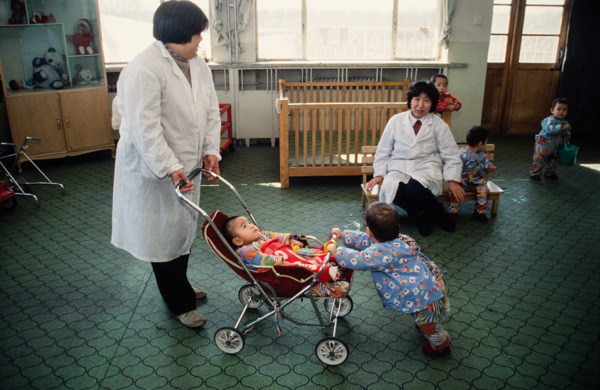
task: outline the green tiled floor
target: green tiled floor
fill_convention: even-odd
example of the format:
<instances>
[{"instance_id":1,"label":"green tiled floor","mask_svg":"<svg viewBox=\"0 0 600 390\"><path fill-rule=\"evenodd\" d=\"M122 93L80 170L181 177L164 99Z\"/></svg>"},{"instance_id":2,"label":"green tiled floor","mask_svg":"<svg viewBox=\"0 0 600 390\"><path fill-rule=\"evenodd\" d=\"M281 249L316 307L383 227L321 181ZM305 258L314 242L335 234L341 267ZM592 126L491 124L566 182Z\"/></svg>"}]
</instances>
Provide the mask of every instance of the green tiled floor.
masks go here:
<instances>
[{"instance_id":1,"label":"green tiled floor","mask_svg":"<svg viewBox=\"0 0 600 390\"><path fill-rule=\"evenodd\" d=\"M315 346L323 335L316 329L282 322L283 334L278 338L274 323L265 321L246 337L244 349L237 355L225 355L213 344L214 331L223 326L234 326L241 308L236 293L244 283L197 238L191 258L190 280L208 290L209 298L198 307L209 321L201 331L185 328L170 314L161 299L149 265L109 246L113 159L105 153L41 162L42 169L53 179L66 185L67 196L51 186L35 189L42 207L36 210L31 199L19 198L16 210L0 214L0 388L5 389L157 389L224 388L317 389L596 389L600 387L600 256L597 249L600 233L600 172L580 164L600 164L600 147L597 140L577 140L581 148L577 167L559 167L559 181L531 182L528 177L532 148L532 137L512 137L491 140L497 145L495 182L505 189L498 213L486 226L472 219L471 205L463 205L455 234L436 229L432 235L423 239L404 217L404 232L416 238L425 253L444 269L451 295L452 315L445 325L452 338L453 353L447 357L428 357L421 352L422 336L412 328L412 318L383 310L368 273L356 273L351 294L355 308L340 324L338 334L351 350L348 360L338 367L326 367L315 357ZM278 149L260 145L225 153L221 172L239 191L263 228L311 234L324 240L332 227L363 228L359 178L291 178L291 189L278 189ZM219 208L229 214L243 214L243 209L225 186L203 186L202 206L207 212ZM311 312L305 301L289 307L295 315L308 318ZM26 165L23 175L31 180L36 177Z\"/></svg>"}]
</instances>

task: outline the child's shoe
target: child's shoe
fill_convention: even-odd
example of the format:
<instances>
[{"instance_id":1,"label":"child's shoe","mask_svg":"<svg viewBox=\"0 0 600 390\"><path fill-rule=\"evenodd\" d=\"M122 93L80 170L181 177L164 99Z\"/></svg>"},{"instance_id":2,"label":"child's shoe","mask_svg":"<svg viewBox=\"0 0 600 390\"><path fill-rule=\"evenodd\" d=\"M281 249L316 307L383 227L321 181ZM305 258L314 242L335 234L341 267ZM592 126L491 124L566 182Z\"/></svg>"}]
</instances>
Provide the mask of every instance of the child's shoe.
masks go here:
<instances>
[{"instance_id":1,"label":"child's shoe","mask_svg":"<svg viewBox=\"0 0 600 390\"><path fill-rule=\"evenodd\" d=\"M446 348L440 349L436 349L428 342L426 342L422 344L422 349L426 354L433 355L449 355L451 352L451 348L449 344Z\"/></svg>"},{"instance_id":2,"label":"child's shoe","mask_svg":"<svg viewBox=\"0 0 600 390\"><path fill-rule=\"evenodd\" d=\"M340 276L339 268L336 266L330 266L329 271L329 275L333 281L336 281Z\"/></svg>"},{"instance_id":3,"label":"child's shoe","mask_svg":"<svg viewBox=\"0 0 600 390\"><path fill-rule=\"evenodd\" d=\"M540 175L530 175L530 179L538 181L542 179L541 178Z\"/></svg>"},{"instance_id":4,"label":"child's shoe","mask_svg":"<svg viewBox=\"0 0 600 390\"><path fill-rule=\"evenodd\" d=\"M485 213L474 213L474 217L479 221L485 224L489 223L488 222L488 218Z\"/></svg>"}]
</instances>

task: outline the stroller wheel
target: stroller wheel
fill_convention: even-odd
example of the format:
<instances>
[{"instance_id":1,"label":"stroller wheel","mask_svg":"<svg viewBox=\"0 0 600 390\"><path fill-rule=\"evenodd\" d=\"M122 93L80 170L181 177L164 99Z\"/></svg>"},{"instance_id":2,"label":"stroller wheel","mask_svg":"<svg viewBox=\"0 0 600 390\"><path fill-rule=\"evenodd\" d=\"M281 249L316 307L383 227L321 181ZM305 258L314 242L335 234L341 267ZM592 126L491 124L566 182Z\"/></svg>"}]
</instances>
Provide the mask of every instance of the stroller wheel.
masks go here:
<instances>
[{"instance_id":1,"label":"stroller wheel","mask_svg":"<svg viewBox=\"0 0 600 390\"><path fill-rule=\"evenodd\" d=\"M330 314L334 314L337 317L344 317L352 311L353 307L353 303L351 297L342 297L344 298L326 299L324 301L325 310Z\"/></svg>"},{"instance_id":2,"label":"stroller wheel","mask_svg":"<svg viewBox=\"0 0 600 390\"><path fill-rule=\"evenodd\" d=\"M335 337L326 337L319 342L316 347L316 353L318 358L321 362L330 366L335 366L340 364L344 362L347 358L349 353L346 345L339 339Z\"/></svg>"},{"instance_id":3,"label":"stroller wheel","mask_svg":"<svg viewBox=\"0 0 600 390\"><path fill-rule=\"evenodd\" d=\"M215 334L214 340L218 348L222 351L228 354L235 354L239 352L243 349L244 345L244 340L243 336L237 329L229 327L220 328Z\"/></svg>"},{"instance_id":4,"label":"stroller wheel","mask_svg":"<svg viewBox=\"0 0 600 390\"><path fill-rule=\"evenodd\" d=\"M249 284L241 287L239 291L238 296L240 301L244 306L248 305L248 309L249 308L253 309L262 306L263 302L261 298L260 292L257 287L251 284Z\"/></svg>"}]
</instances>

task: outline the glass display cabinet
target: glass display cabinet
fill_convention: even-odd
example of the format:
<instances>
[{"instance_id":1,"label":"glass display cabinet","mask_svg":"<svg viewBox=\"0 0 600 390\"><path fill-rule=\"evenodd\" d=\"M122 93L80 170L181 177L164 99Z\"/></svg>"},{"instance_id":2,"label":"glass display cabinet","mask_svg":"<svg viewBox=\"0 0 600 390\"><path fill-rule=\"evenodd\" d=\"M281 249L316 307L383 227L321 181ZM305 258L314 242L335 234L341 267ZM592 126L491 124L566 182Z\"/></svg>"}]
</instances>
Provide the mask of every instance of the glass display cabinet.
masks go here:
<instances>
[{"instance_id":1,"label":"glass display cabinet","mask_svg":"<svg viewBox=\"0 0 600 390\"><path fill-rule=\"evenodd\" d=\"M0 74L7 107L13 142L20 145L26 137L39 137L42 141L29 144L28 155L33 159L57 158L107 149L116 150L110 122L110 110L101 40L98 6L95 0L0 0Z\"/></svg>"}]
</instances>

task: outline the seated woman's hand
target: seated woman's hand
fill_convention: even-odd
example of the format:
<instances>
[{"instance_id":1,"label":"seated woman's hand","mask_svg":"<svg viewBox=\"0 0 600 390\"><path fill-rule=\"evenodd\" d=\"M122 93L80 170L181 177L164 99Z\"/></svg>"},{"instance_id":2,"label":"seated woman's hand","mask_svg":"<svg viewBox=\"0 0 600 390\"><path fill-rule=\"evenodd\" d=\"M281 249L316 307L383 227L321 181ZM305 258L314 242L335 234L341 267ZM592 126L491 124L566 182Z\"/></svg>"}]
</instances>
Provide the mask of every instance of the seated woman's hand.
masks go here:
<instances>
[{"instance_id":1,"label":"seated woman's hand","mask_svg":"<svg viewBox=\"0 0 600 390\"><path fill-rule=\"evenodd\" d=\"M373 178L368 182L367 183L366 188L369 192L375 185L379 185L381 188L381 183L383 182L383 178L382 176L378 176Z\"/></svg>"},{"instance_id":2,"label":"seated woman's hand","mask_svg":"<svg viewBox=\"0 0 600 390\"><path fill-rule=\"evenodd\" d=\"M460 202L464 201L465 197L465 192L463 187L458 183L454 181L449 181L448 186L448 193L453 196L456 200Z\"/></svg>"}]
</instances>

